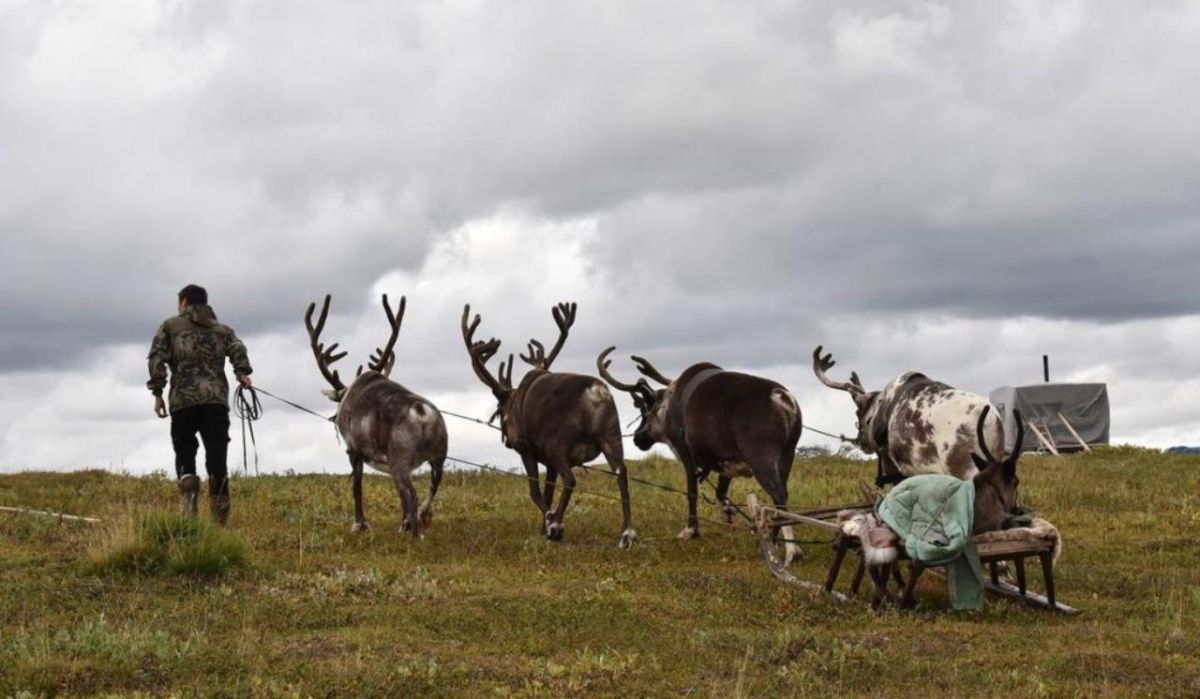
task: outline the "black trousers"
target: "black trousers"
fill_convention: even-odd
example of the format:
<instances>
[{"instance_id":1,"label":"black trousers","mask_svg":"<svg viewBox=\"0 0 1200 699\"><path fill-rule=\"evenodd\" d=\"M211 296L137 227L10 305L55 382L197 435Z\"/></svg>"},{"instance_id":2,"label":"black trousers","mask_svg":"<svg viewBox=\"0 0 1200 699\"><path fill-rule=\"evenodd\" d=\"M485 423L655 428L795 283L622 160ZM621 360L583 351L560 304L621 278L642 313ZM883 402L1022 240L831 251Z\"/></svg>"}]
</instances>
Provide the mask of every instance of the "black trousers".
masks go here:
<instances>
[{"instance_id":1,"label":"black trousers","mask_svg":"<svg viewBox=\"0 0 1200 699\"><path fill-rule=\"evenodd\" d=\"M227 460L230 421L228 407L218 404L206 404L181 409L171 413L171 435L174 448L177 478L196 474L196 457L199 447L197 432L205 448L205 465L209 478L209 495L228 495Z\"/></svg>"}]
</instances>

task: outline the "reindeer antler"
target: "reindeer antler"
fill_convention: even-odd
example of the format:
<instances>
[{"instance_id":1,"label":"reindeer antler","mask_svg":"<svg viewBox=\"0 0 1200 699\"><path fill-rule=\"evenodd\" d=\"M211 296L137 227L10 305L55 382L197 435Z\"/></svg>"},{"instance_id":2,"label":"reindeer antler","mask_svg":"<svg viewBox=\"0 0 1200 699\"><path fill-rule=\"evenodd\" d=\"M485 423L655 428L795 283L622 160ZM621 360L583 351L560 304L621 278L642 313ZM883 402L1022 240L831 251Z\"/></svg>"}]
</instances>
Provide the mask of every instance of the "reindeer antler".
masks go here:
<instances>
[{"instance_id":1,"label":"reindeer antler","mask_svg":"<svg viewBox=\"0 0 1200 699\"><path fill-rule=\"evenodd\" d=\"M512 374L513 358L510 353L507 363L507 373L505 369L505 362L501 362L499 370L499 380L486 368L486 363L498 350L501 344L500 340L493 338L485 342L474 340L474 333L481 322L480 314L476 314L473 320L468 323L470 316L470 304L464 306L461 322L461 328L464 341L471 359L472 367L478 378L498 396L502 393L512 388Z\"/></svg>"},{"instance_id":2,"label":"reindeer antler","mask_svg":"<svg viewBox=\"0 0 1200 699\"><path fill-rule=\"evenodd\" d=\"M376 349L367 366L372 370L382 373L385 377L389 376L395 360L394 346L398 336L406 309L406 297L402 296L397 313L393 313L389 304L386 292L382 297L382 302L390 328L390 335L385 345Z\"/></svg>"},{"instance_id":3,"label":"reindeer antler","mask_svg":"<svg viewBox=\"0 0 1200 699\"><path fill-rule=\"evenodd\" d=\"M611 365L611 360L607 358L617 348L614 346L610 346L599 355L597 359L597 366L600 376L613 387L625 392L632 393L637 389L634 384L623 383L612 376L608 369Z\"/></svg>"},{"instance_id":4,"label":"reindeer antler","mask_svg":"<svg viewBox=\"0 0 1200 699\"><path fill-rule=\"evenodd\" d=\"M1017 430L1013 452L1003 462L1007 469L1014 468L1020 456L1024 435L1024 420L1019 409L1013 407L1013 415ZM992 406L988 405L982 409L977 425L977 439L982 455L990 464L997 461L988 448L984 432L986 418Z\"/></svg>"},{"instance_id":5,"label":"reindeer antler","mask_svg":"<svg viewBox=\"0 0 1200 699\"><path fill-rule=\"evenodd\" d=\"M647 360L641 357L635 355L631 357L634 361L638 370L645 376L665 386L669 385L674 381L665 376L660 372Z\"/></svg>"},{"instance_id":6,"label":"reindeer antler","mask_svg":"<svg viewBox=\"0 0 1200 699\"><path fill-rule=\"evenodd\" d=\"M1014 446L1013 452L1009 455L1008 460L1010 467L1014 467L1020 457L1021 453L1025 430L1025 421L1019 409L1013 406L1013 414L1016 424L1017 431Z\"/></svg>"},{"instance_id":7,"label":"reindeer antler","mask_svg":"<svg viewBox=\"0 0 1200 699\"><path fill-rule=\"evenodd\" d=\"M552 315L559 330L559 336L548 356L545 352L544 345L535 339L531 339L528 344L528 355L520 355L523 361L537 369L548 370L560 352L575 321L577 308L577 304L573 302L569 303L564 302L556 305L552 310Z\"/></svg>"},{"instance_id":8,"label":"reindeer antler","mask_svg":"<svg viewBox=\"0 0 1200 699\"><path fill-rule=\"evenodd\" d=\"M330 365L346 356L347 352L334 353L338 346L338 342L326 348L324 344L319 342L319 337L324 328L328 313L332 295L326 294L323 303L322 310L315 326L311 320L316 307L315 302L309 304L305 317L305 323L310 339L310 345L319 369L324 377L334 389L340 391L346 389L335 369L331 371Z\"/></svg>"},{"instance_id":9,"label":"reindeer antler","mask_svg":"<svg viewBox=\"0 0 1200 699\"><path fill-rule=\"evenodd\" d=\"M855 394L865 394L866 392L856 372L852 372L848 382L835 382L827 376L826 372L836 364L830 353L822 357L823 346L818 346L813 352L813 369L816 376L824 385L837 390L843 390Z\"/></svg>"},{"instance_id":10,"label":"reindeer antler","mask_svg":"<svg viewBox=\"0 0 1200 699\"><path fill-rule=\"evenodd\" d=\"M986 405L981 412L977 424L977 441L983 457L989 462L996 461L987 445L984 430L986 419L991 409L991 405Z\"/></svg>"},{"instance_id":11,"label":"reindeer antler","mask_svg":"<svg viewBox=\"0 0 1200 699\"><path fill-rule=\"evenodd\" d=\"M618 390L629 393L634 396L635 404L640 400L645 401L647 405L653 400L653 391L645 379L639 379L634 385L622 382L613 377L609 370L612 360L607 357L617 348L612 346L603 351L597 358L597 367L601 378Z\"/></svg>"}]
</instances>

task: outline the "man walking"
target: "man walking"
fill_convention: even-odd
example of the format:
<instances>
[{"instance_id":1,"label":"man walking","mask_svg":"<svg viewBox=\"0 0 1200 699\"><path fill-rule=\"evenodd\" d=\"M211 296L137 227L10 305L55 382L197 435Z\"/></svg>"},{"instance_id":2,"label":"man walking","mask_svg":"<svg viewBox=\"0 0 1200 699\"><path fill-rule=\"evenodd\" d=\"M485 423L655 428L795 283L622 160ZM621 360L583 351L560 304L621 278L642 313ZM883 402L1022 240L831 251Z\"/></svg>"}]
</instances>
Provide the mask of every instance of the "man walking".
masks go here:
<instances>
[{"instance_id":1,"label":"man walking","mask_svg":"<svg viewBox=\"0 0 1200 699\"><path fill-rule=\"evenodd\" d=\"M239 383L244 387L250 388L252 370L245 346L231 328L219 323L208 301L206 289L196 285L187 285L178 294L178 315L163 322L153 339L148 357L149 379L147 386L154 395L154 409L159 418L168 418L168 407L162 396L170 368L169 411L176 470L184 513L193 516L197 515L200 480L196 474L197 432L205 447L205 465L209 478L210 508L213 519L223 526L228 519L230 504L226 462L230 423L228 401L229 388L224 368L225 358L229 358Z\"/></svg>"}]
</instances>

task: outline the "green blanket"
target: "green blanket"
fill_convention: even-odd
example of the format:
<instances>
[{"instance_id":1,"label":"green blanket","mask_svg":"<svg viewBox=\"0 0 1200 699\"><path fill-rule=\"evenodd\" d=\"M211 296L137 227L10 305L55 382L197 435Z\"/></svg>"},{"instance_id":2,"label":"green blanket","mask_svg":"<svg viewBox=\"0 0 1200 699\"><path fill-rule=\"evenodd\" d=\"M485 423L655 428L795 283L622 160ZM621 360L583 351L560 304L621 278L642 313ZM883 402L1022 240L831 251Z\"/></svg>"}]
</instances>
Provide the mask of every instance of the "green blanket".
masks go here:
<instances>
[{"instance_id":1,"label":"green blanket","mask_svg":"<svg viewBox=\"0 0 1200 699\"><path fill-rule=\"evenodd\" d=\"M895 486L889 494L876 504L876 513L904 542L909 558L929 566L946 566L952 604L956 610L979 609L983 607L983 578L977 550L972 539L975 491L973 482L961 480L950 476L929 474L910 477Z\"/></svg>"}]
</instances>

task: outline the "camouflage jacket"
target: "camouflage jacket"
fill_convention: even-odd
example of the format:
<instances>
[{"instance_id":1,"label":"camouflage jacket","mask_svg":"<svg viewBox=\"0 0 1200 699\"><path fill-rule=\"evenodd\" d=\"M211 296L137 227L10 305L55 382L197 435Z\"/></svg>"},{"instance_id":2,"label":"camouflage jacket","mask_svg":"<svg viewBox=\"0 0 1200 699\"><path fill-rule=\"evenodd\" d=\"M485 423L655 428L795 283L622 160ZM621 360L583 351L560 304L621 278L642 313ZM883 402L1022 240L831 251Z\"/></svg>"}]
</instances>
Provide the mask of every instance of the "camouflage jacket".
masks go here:
<instances>
[{"instance_id":1,"label":"camouflage jacket","mask_svg":"<svg viewBox=\"0 0 1200 699\"><path fill-rule=\"evenodd\" d=\"M173 412L188 407L205 404L220 404L228 406L229 388L224 368L225 357L228 357L237 375L249 375L252 371L245 346L231 328L219 323L211 307L207 305L188 306L181 314L163 322L152 341L148 357L149 379L147 386L155 396L161 395L170 371L169 410Z\"/></svg>"}]
</instances>

